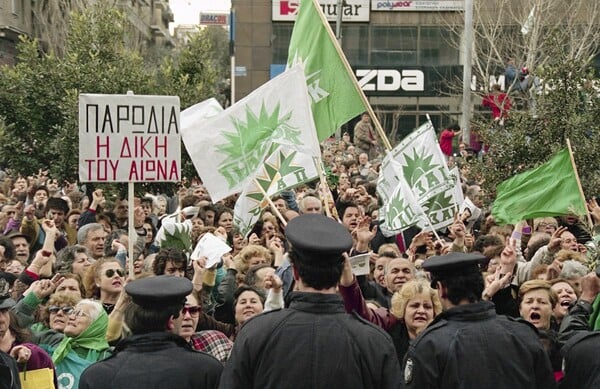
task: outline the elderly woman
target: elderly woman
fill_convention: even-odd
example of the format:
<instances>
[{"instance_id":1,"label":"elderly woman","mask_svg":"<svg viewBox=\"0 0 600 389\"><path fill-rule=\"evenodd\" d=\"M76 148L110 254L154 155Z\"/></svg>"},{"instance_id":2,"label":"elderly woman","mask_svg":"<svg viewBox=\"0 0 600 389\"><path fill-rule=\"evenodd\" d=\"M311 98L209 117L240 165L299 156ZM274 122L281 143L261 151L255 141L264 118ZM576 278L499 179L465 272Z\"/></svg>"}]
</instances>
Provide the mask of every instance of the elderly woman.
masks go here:
<instances>
[{"instance_id":1,"label":"elderly woman","mask_svg":"<svg viewBox=\"0 0 600 389\"><path fill-rule=\"evenodd\" d=\"M83 278L86 270L92 265L86 247L79 245L74 245L72 246L68 246L60 250L56 255L55 272L60 273L73 273L78 275Z\"/></svg>"},{"instance_id":2,"label":"elderly woman","mask_svg":"<svg viewBox=\"0 0 600 389\"><path fill-rule=\"evenodd\" d=\"M40 307L38 314L39 321L31 326L32 330L39 333L49 329L61 333L63 333L68 320L69 314L73 311L74 307L81 299L80 297L64 293L54 293L49 299L46 305Z\"/></svg>"},{"instance_id":3,"label":"elderly woman","mask_svg":"<svg viewBox=\"0 0 600 389\"><path fill-rule=\"evenodd\" d=\"M90 365L109 356L109 346L105 338L108 324L108 317L101 304L92 300L86 299L80 301L68 315L68 319L64 329L64 333L58 333L51 331L44 334L38 340L39 345L50 354L55 365L59 386L77 388L82 371Z\"/></svg>"},{"instance_id":4,"label":"elderly woman","mask_svg":"<svg viewBox=\"0 0 600 389\"><path fill-rule=\"evenodd\" d=\"M429 282L423 279L412 280L405 283L399 291L395 292L392 298L391 309L381 308L374 309L368 307L363 297L356 279L352 273L349 261L346 260L339 288L340 293L344 301L346 311L350 313L355 311L362 317L387 331L392 338L399 361L403 360L409 346L410 341L416 337L442 310L441 302L436 291L430 287Z\"/></svg>"}]
</instances>

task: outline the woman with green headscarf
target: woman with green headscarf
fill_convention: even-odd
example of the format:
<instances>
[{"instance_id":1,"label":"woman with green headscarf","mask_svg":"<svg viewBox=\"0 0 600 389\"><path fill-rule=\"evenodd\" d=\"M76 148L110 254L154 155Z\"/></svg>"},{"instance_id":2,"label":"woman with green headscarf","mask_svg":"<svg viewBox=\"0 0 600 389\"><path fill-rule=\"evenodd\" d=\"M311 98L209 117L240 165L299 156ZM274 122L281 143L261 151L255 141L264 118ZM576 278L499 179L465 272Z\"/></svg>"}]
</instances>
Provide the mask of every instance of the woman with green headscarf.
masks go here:
<instances>
[{"instance_id":1,"label":"woman with green headscarf","mask_svg":"<svg viewBox=\"0 0 600 389\"><path fill-rule=\"evenodd\" d=\"M74 389L78 387L79 379L83 370L91 364L110 356L109 346L106 340L106 333L108 325L108 317L101 304L93 300L85 299L79 302L70 314L64 330L64 335L56 332L49 332L47 337L42 335L38 343L50 354L55 365L57 379L60 389Z\"/></svg>"}]
</instances>

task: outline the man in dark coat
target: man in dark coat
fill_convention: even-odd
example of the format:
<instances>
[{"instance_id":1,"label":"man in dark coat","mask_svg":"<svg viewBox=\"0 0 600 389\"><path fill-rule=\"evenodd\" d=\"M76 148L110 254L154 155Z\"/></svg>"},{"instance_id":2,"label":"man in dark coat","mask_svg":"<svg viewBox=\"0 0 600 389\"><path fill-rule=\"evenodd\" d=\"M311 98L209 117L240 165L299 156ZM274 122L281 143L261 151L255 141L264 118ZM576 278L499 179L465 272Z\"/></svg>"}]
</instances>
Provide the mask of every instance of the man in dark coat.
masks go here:
<instances>
[{"instance_id":1,"label":"man in dark coat","mask_svg":"<svg viewBox=\"0 0 600 389\"><path fill-rule=\"evenodd\" d=\"M80 380L79 389L95 388L125 388L129 389L133 386L141 388L217 388L222 368L222 364L210 355L192 350L184 339L175 334L181 325L185 298L192 290L192 283L185 278L164 275L137 280L129 283L125 289L133 301L125 310L125 322L134 335L121 341L116 347L115 354L109 358L92 365L83 372Z\"/></svg>"},{"instance_id":2,"label":"man in dark coat","mask_svg":"<svg viewBox=\"0 0 600 389\"><path fill-rule=\"evenodd\" d=\"M438 290L444 310L412 343L404 361L404 382L406 388L509 388L513 389L556 388L550 361L537 335L535 328L524 321L496 315L493 303L480 300L485 286L477 264L486 258L477 254L452 253L447 255L430 258L423 263L423 268L431 273L432 286Z\"/></svg>"},{"instance_id":3,"label":"man in dark coat","mask_svg":"<svg viewBox=\"0 0 600 389\"><path fill-rule=\"evenodd\" d=\"M345 313L342 299L336 292L344 262L343 254L352 248L352 239L348 231L340 224L322 215L311 214L297 217L291 220L286 227L286 236L291 245L289 255L298 292L291 292L289 308L258 315L244 324L237 336L232 353L221 378L220 389L248 388L398 388L400 384L400 374L399 365L391 339L384 331L357 317Z\"/></svg>"}]
</instances>

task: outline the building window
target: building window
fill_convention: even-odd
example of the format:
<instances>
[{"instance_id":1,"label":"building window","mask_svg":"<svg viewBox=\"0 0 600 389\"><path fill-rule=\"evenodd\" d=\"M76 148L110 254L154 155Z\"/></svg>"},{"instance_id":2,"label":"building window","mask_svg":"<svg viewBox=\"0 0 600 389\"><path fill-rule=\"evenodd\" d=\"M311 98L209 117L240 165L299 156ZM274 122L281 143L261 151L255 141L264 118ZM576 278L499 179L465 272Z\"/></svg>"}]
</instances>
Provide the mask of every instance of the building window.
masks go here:
<instances>
[{"instance_id":1,"label":"building window","mask_svg":"<svg viewBox=\"0 0 600 389\"><path fill-rule=\"evenodd\" d=\"M420 27L420 48L419 52L420 56L419 65L426 66L453 65L459 65L459 51L455 44L459 39L454 33L443 27Z\"/></svg>"},{"instance_id":2,"label":"building window","mask_svg":"<svg viewBox=\"0 0 600 389\"><path fill-rule=\"evenodd\" d=\"M354 66L363 65L368 65L368 25L348 24L344 24L342 27L342 45L343 51L349 63Z\"/></svg>"},{"instance_id":3,"label":"building window","mask_svg":"<svg viewBox=\"0 0 600 389\"><path fill-rule=\"evenodd\" d=\"M272 60L274 64L287 64L288 53L291 36L293 27L293 23L273 23L273 27L272 46Z\"/></svg>"},{"instance_id":4,"label":"building window","mask_svg":"<svg viewBox=\"0 0 600 389\"><path fill-rule=\"evenodd\" d=\"M418 58L417 53L417 27L381 26L372 26L371 31L371 58L370 62L372 65L383 66L413 65L417 65Z\"/></svg>"},{"instance_id":5,"label":"building window","mask_svg":"<svg viewBox=\"0 0 600 389\"><path fill-rule=\"evenodd\" d=\"M13 15L20 15L21 13L21 0L11 0L11 11Z\"/></svg>"}]
</instances>

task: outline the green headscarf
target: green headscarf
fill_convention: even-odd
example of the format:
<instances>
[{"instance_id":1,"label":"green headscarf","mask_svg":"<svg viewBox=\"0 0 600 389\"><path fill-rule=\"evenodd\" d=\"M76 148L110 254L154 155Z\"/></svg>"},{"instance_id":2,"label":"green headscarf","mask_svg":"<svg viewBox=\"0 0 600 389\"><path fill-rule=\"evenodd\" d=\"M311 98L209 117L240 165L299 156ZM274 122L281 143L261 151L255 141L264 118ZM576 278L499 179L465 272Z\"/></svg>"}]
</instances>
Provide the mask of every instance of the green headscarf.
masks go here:
<instances>
[{"instance_id":1,"label":"green headscarf","mask_svg":"<svg viewBox=\"0 0 600 389\"><path fill-rule=\"evenodd\" d=\"M82 357L95 363L98 359L109 346L106 340L106 335L108 324L108 315L100 305L101 312L97 319L92 322L89 327L76 337L70 337L65 335L52 354L52 361L56 364L60 363L71 350L75 351Z\"/></svg>"}]
</instances>

